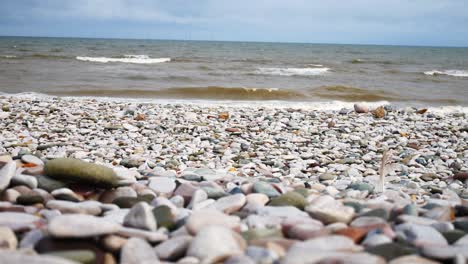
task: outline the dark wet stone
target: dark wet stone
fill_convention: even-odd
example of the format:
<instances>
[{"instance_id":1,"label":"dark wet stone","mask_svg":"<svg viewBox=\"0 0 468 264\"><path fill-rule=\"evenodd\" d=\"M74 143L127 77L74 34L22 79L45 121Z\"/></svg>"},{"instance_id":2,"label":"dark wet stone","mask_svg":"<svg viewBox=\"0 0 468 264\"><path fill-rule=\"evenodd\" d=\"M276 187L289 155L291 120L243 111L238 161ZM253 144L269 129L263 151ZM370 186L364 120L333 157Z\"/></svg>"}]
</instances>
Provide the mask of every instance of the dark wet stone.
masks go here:
<instances>
[{"instance_id":1,"label":"dark wet stone","mask_svg":"<svg viewBox=\"0 0 468 264\"><path fill-rule=\"evenodd\" d=\"M37 194L24 194L26 195L21 195L17 198L16 203L23 205L31 205L41 203L41 205L44 201L44 198L41 196Z\"/></svg>"},{"instance_id":2,"label":"dark wet stone","mask_svg":"<svg viewBox=\"0 0 468 264\"><path fill-rule=\"evenodd\" d=\"M132 168L136 167L135 168L139 167L142 163L142 162L136 160L128 159L123 159L120 161L120 165L121 165L127 168Z\"/></svg>"},{"instance_id":3,"label":"dark wet stone","mask_svg":"<svg viewBox=\"0 0 468 264\"><path fill-rule=\"evenodd\" d=\"M446 232L442 232L442 234L445 238L449 244L453 244L454 243L459 239L465 235L467 234L463 231L455 229L455 230L448 231Z\"/></svg>"},{"instance_id":4,"label":"dark wet stone","mask_svg":"<svg viewBox=\"0 0 468 264\"><path fill-rule=\"evenodd\" d=\"M132 208L136 203L144 201L143 202L151 203L151 202L154 198L154 196L150 195L143 195L145 196L133 197L125 197L127 196L118 197L111 202L114 204L115 204L121 208Z\"/></svg>"},{"instance_id":5,"label":"dark wet stone","mask_svg":"<svg viewBox=\"0 0 468 264\"><path fill-rule=\"evenodd\" d=\"M159 227L165 227L170 230L172 230L175 226L176 225L174 216L171 211L171 209L167 206L163 205L157 207L153 209L153 214Z\"/></svg>"},{"instance_id":6,"label":"dark wet stone","mask_svg":"<svg viewBox=\"0 0 468 264\"><path fill-rule=\"evenodd\" d=\"M415 254L417 253L416 249L409 247L403 246L399 244L395 243L385 243L387 244L382 244L372 247L366 249L367 252L376 255L380 256L384 258L388 261L389 261L396 258L407 255Z\"/></svg>"},{"instance_id":7,"label":"dark wet stone","mask_svg":"<svg viewBox=\"0 0 468 264\"><path fill-rule=\"evenodd\" d=\"M412 203L407 205L403 208L403 212L401 213L408 215L417 216L418 214L418 209L416 205Z\"/></svg>"},{"instance_id":8,"label":"dark wet stone","mask_svg":"<svg viewBox=\"0 0 468 264\"><path fill-rule=\"evenodd\" d=\"M63 188L67 186L67 184L61 181L53 179L49 177L41 175L37 175L36 178L38 182L38 187L49 192L51 192L57 189Z\"/></svg>"},{"instance_id":9,"label":"dark wet stone","mask_svg":"<svg viewBox=\"0 0 468 264\"><path fill-rule=\"evenodd\" d=\"M466 219L459 219L454 221L454 224L455 228L459 229L465 232L468 232L468 218Z\"/></svg>"}]
</instances>

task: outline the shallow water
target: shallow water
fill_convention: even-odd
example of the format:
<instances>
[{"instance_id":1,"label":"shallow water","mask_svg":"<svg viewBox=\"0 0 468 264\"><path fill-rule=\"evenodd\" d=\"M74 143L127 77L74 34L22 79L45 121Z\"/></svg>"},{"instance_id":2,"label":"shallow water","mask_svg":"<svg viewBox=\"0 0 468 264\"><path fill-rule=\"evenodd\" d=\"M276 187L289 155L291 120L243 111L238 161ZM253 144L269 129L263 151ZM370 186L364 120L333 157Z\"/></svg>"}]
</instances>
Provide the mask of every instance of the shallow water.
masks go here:
<instances>
[{"instance_id":1,"label":"shallow water","mask_svg":"<svg viewBox=\"0 0 468 264\"><path fill-rule=\"evenodd\" d=\"M130 98L228 100L283 101L321 102L337 100L342 101L386 101L408 104L445 105L468 105L468 48L409 47L385 46L269 43L140 40L57 38L34 38L0 37L0 91L7 93L30 92L69 96L100 96Z\"/></svg>"}]
</instances>

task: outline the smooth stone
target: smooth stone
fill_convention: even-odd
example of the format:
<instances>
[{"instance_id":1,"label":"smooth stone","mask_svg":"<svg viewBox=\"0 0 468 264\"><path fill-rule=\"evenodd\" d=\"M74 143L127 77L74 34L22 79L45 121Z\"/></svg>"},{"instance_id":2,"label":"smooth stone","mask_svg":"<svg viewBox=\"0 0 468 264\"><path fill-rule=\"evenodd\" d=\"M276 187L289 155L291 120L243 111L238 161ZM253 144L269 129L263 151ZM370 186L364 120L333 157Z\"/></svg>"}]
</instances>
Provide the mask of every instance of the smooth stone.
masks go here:
<instances>
[{"instance_id":1,"label":"smooth stone","mask_svg":"<svg viewBox=\"0 0 468 264\"><path fill-rule=\"evenodd\" d=\"M188 204L187 208L192 209L198 204L202 202L207 200L208 199L208 195L207 194L204 190L200 189L197 189L193 194L189 204Z\"/></svg>"},{"instance_id":2,"label":"smooth stone","mask_svg":"<svg viewBox=\"0 0 468 264\"><path fill-rule=\"evenodd\" d=\"M373 228L382 227L386 225L387 225L387 221L382 218L374 216L362 216L355 218L350 224L351 227L368 228Z\"/></svg>"},{"instance_id":3,"label":"smooth stone","mask_svg":"<svg viewBox=\"0 0 468 264\"><path fill-rule=\"evenodd\" d=\"M447 231L445 232L441 232L442 234L449 244L452 244L456 242L463 237L466 237L465 240L468 240L468 237L465 232L456 229L454 230Z\"/></svg>"},{"instance_id":4,"label":"smooth stone","mask_svg":"<svg viewBox=\"0 0 468 264\"><path fill-rule=\"evenodd\" d=\"M33 155L23 155L22 157L21 155L21 160L26 163L33 164L34 164L38 166L43 166L44 164L44 162L39 158Z\"/></svg>"},{"instance_id":5,"label":"smooth stone","mask_svg":"<svg viewBox=\"0 0 468 264\"><path fill-rule=\"evenodd\" d=\"M454 211L452 208L448 207L435 207L424 213L424 217L430 218L439 221L452 221L453 219Z\"/></svg>"},{"instance_id":6,"label":"smooth stone","mask_svg":"<svg viewBox=\"0 0 468 264\"><path fill-rule=\"evenodd\" d=\"M95 263L96 259L96 257L95 253L91 250L63 250L59 251L50 251L45 254L66 259L80 263L85 264L91 264Z\"/></svg>"},{"instance_id":7,"label":"smooth stone","mask_svg":"<svg viewBox=\"0 0 468 264\"><path fill-rule=\"evenodd\" d=\"M331 232L324 228L322 224L296 224L291 227L288 231L287 235L289 238L302 240L306 240L325 235L327 235Z\"/></svg>"},{"instance_id":8,"label":"smooth stone","mask_svg":"<svg viewBox=\"0 0 468 264\"><path fill-rule=\"evenodd\" d=\"M196 257L201 260L202 263L214 263L216 262L234 255L239 255L243 254L246 244L244 240L236 233L225 227L214 225L216 226L207 226L200 230L196 236L192 241L187 251L187 256L191 256Z\"/></svg>"},{"instance_id":9,"label":"smooth stone","mask_svg":"<svg viewBox=\"0 0 468 264\"><path fill-rule=\"evenodd\" d=\"M55 199L68 201L73 202L79 202L83 200L83 198L72 191L71 189L67 188L59 188L61 189L57 189L51 192L51 194Z\"/></svg>"},{"instance_id":10,"label":"smooth stone","mask_svg":"<svg viewBox=\"0 0 468 264\"><path fill-rule=\"evenodd\" d=\"M203 210L194 211L187 221L185 225L190 234L196 235L203 227L208 226L222 226L231 229L238 229L240 226L240 217L227 215L219 211L211 209L201 209Z\"/></svg>"},{"instance_id":11,"label":"smooth stone","mask_svg":"<svg viewBox=\"0 0 468 264\"><path fill-rule=\"evenodd\" d=\"M349 190L350 189L362 191L369 191L367 192L372 193L374 189L374 186L367 183L361 182L356 182L358 183L353 183L348 186Z\"/></svg>"},{"instance_id":12,"label":"smooth stone","mask_svg":"<svg viewBox=\"0 0 468 264\"><path fill-rule=\"evenodd\" d=\"M319 178L320 181L334 180L336 177L337 176L331 173L324 173L320 175Z\"/></svg>"},{"instance_id":13,"label":"smooth stone","mask_svg":"<svg viewBox=\"0 0 468 264\"><path fill-rule=\"evenodd\" d=\"M12 203L16 203L17 198L22 194L14 189L6 189L3 193L1 197L0 198L1 200L6 201Z\"/></svg>"},{"instance_id":14,"label":"smooth stone","mask_svg":"<svg viewBox=\"0 0 468 264\"><path fill-rule=\"evenodd\" d=\"M0 249L6 249L13 250L17 248L18 242L18 241L15 234L11 228L4 226L0 226Z\"/></svg>"},{"instance_id":15,"label":"smooth stone","mask_svg":"<svg viewBox=\"0 0 468 264\"><path fill-rule=\"evenodd\" d=\"M362 103L357 103L355 104L354 105L354 109L356 113L367 113L369 112L369 108L366 104Z\"/></svg>"},{"instance_id":16,"label":"smooth stone","mask_svg":"<svg viewBox=\"0 0 468 264\"><path fill-rule=\"evenodd\" d=\"M46 236L43 231L44 230L34 229L24 234L19 244L19 248L31 248L31 249L35 248L35 247L39 241L43 239Z\"/></svg>"},{"instance_id":17,"label":"smooth stone","mask_svg":"<svg viewBox=\"0 0 468 264\"><path fill-rule=\"evenodd\" d=\"M346 223L350 222L354 215L354 208L343 205L332 197L328 195L323 195L325 196L320 196L314 199L305 209L312 217L317 219L327 224L338 222Z\"/></svg>"},{"instance_id":18,"label":"smooth stone","mask_svg":"<svg viewBox=\"0 0 468 264\"><path fill-rule=\"evenodd\" d=\"M38 223L41 219L42 218L30 214L18 212L0 212L0 226L10 227L13 231L24 229L34 228L35 227L35 223Z\"/></svg>"},{"instance_id":19,"label":"smooth stone","mask_svg":"<svg viewBox=\"0 0 468 264\"><path fill-rule=\"evenodd\" d=\"M250 240L266 239L275 238L283 238L282 230L273 228L268 229L264 228L266 229L254 228L256 229L250 229L246 231L242 232L242 236L245 240L249 241Z\"/></svg>"},{"instance_id":20,"label":"smooth stone","mask_svg":"<svg viewBox=\"0 0 468 264\"><path fill-rule=\"evenodd\" d=\"M439 222L433 219L422 217L410 215L401 215L397 218L399 222L408 223L419 225L431 225Z\"/></svg>"},{"instance_id":21,"label":"smooth stone","mask_svg":"<svg viewBox=\"0 0 468 264\"><path fill-rule=\"evenodd\" d=\"M214 203L207 206L206 208L209 209L215 209L223 212L227 214L230 214L234 212L238 211L244 206L246 202L246 198L244 194L233 194L235 195L231 195L220 198Z\"/></svg>"},{"instance_id":22,"label":"smooth stone","mask_svg":"<svg viewBox=\"0 0 468 264\"><path fill-rule=\"evenodd\" d=\"M453 223L455 227L455 228L465 231L463 232L468 232L468 218L463 218L465 219L456 219Z\"/></svg>"},{"instance_id":23,"label":"smooth stone","mask_svg":"<svg viewBox=\"0 0 468 264\"><path fill-rule=\"evenodd\" d=\"M435 261L425 258L421 257L417 255L407 255L409 256L404 256L396 258L389 262L387 263L390 264L410 264L408 263L415 264L439 264L439 262Z\"/></svg>"},{"instance_id":24,"label":"smooth stone","mask_svg":"<svg viewBox=\"0 0 468 264\"><path fill-rule=\"evenodd\" d=\"M182 196L187 203L190 201L197 188L191 184L187 183L182 183L175 190L173 195L177 195Z\"/></svg>"},{"instance_id":25,"label":"smooth stone","mask_svg":"<svg viewBox=\"0 0 468 264\"><path fill-rule=\"evenodd\" d=\"M207 193L208 197L208 198L217 200L225 196L230 195L222 189L221 188L217 188L208 186L202 186L201 188Z\"/></svg>"},{"instance_id":26,"label":"smooth stone","mask_svg":"<svg viewBox=\"0 0 468 264\"><path fill-rule=\"evenodd\" d=\"M143 264L160 263L159 259L151 246L148 242L140 238L130 238L125 244L122 248L120 256L121 263L130 264Z\"/></svg>"},{"instance_id":27,"label":"smooth stone","mask_svg":"<svg viewBox=\"0 0 468 264\"><path fill-rule=\"evenodd\" d=\"M176 236L165 241L156 246L154 250L160 259L165 260L174 261L184 256L185 256L187 250L193 238L193 237L186 235L182 235L180 236Z\"/></svg>"},{"instance_id":28,"label":"smooth stone","mask_svg":"<svg viewBox=\"0 0 468 264\"><path fill-rule=\"evenodd\" d=\"M260 205L262 206L267 204L269 200L268 196L264 194L260 193L251 193L246 196L247 203L252 204Z\"/></svg>"},{"instance_id":29,"label":"smooth stone","mask_svg":"<svg viewBox=\"0 0 468 264\"><path fill-rule=\"evenodd\" d=\"M463 246L467 245L468 247L468 234L465 234L465 235L456 241L455 240L455 245L459 246Z\"/></svg>"},{"instance_id":30,"label":"smooth stone","mask_svg":"<svg viewBox=\"0 0 468 264\"><path fill-rule=\"evenodd\" d=\"M304 196L296 192L288 192L286 193L281 195L277 197L271 199L271 201L267 204L270 206L292 206L296 207L301 210L303 210L308 203Z\"/></svg>"},{"instance_id":31,"label":"smooth stone","mask_svg":"<svg viewBox=\"0 0 468 264\"><path fill-rule=\"evenodd\" d=\"M32 189L34 189L38 187L38 181L36 177L28 175L20 174L16 174L12 177L11 182L14 185L24 185Z\"/></svg>"},{"instance_id":32,"label":"smooth stone","mask_svg":"<svg viewBox=\"0 0 468 264\"><path fill-rule=\"evenodd\" d=\"M416 249L408 247L395 243L391 243L379 244L379 245L372 247L366 248L366 251L369 253L380 256L384 258L388 261L403 256L415 254L417 253Z\"/></svg>"},{"instance_id":33,"label":"smooth stone","mask_svg":"<svg viewBox=\"0 0 468 264\"><path fill-rule=\"evenodd\" d=\"M145 202L149 203L153 200L153 196L149 197L144 196L141 196L137 197L118 197L111 202L121 208L131 208L136 204L140 202Z\"/></svg>"},{"instance_id":34,"label":"smooth stone","mask_svg":"<svg viewBox=\"0 0 468 264\"><path fill-rule=\"evenodd\" d=\"M276 197L280 195L280 193L270 184L266 182L258 181L254 183L253 187L253 191L256 193L261 193L266 195L270 198Z\"/></svg>"},{"instance_id":35,"label":"smooth stone","mask_svg":"<svg viewBox=\"0 0 468 264\"><path fill-rule=\"evenodd\" d=\"M50 209L54 209L58 210L64 214L80 214L99 215L102 211L100 203L95 201L73 202L61 200L51 200L46 203L46 207Z\"/></svg>"},{"instance_id":36,"label":"smooth stone","mask_svg":"<svg viewBox=\"0 0 468 264\"><path fill-rule=\"evenodd\" d=\"M170 230L172 230L175 226L175 218L172 212L171 208L165 205L162 205L157 207L152 210L152 213L157 222L159 226L164 227Z\"/></svg>"},{"instance_id":37,"label":"smooth stone","mask_svg":"<svg viewBox=\"0 0 468 264\"><path fill-rule=\"evenodd\" d=\"M245 254L255 261L255 263L260 263L265 264L269 263L273 264L279 257L276 253L272 251L262 247L256 246L248 246L245 252Z\"/></svg>"},{"instance_id":38,"label":"smooth stone","mask_svg":"<svg viewBox=\"0 0 468 264\"><path fill-rule=\"evenodd\" d=\"M154 191L158 194L169 194L173 192L176 188L177 186L175 182L175 179L166 177L151 177L149 180L148 187Z\"/></svg>"},{"instance_id":39,"label":"smooth stone","mask_svg":"<svg viewBox=\"0 0 468 264\"><path fill-rule=\"evenodd\" d=\"M449 231L454 230L454 227L452 223L448 222L438 222L440 223L432 224L431 227L435 228L438 232L443 233Z\"/></svg>"},{"instance_id":40,"label":"smooth stone","mask_svg":"<svg viewBox=\"0 0 468 264\"><path fill-rule=\"evenodd\" d=\"M68 214L55 217L50 222L48 226L48 231L52 236L61 238L72 237L76 238L97 236L101 235L110 234L117 232L121 227L120 225L103 219L95 216L82 214Z\"/></svg>"},{"instance_id":41,"label":"smooth stone","mask_svg":"<svg viewBox=\"0 0 468 264\"><path fill-rule=\"evenodd\" d=\"M9 162L7 162L0 170L0 192L1 192L6 189L9 185L12 178L15 174L16 170L16 163L13 161Z\"/></svg>"},{"instance_id":42,"label":"smooth stone","mask_svg":"<svg viewBox=\"0 0 468 264\"><path fill-rule=\"evenodd\" d=\"M389 218L389 214L387 210L383 208L377 208L360 214L360 216L369 217L378 217L386 220Z\"/></svg>"},{"instance_id":43,"label":"smooth stone","mask_svg":"<svg viewBox=\"0 0 468 264\"><path fill-rule=\"evenodd\" d=\"M17 204L26 205L42 204L44 202L44 198L41 195L33 193L32 194L20 195L21 196L17 197L16 202Z\"/></svg>"},{"instance_id":44,"label":"smooth stone","mask_svg":"<svg viewBox=\"0 0 468 264\"><path fill-rule=\"evenodd\" d=\"M115 172L110 168L101 165L85 162L77 159L67 158L60 158L48 161L45 165L44 170L47 176L68 182L73 182L87 184L98 187L109 188L117 185L118 179Z\"/></svg>"},{"instance_id":45,"label":"smooth stone","mask_svg":"<svg viewBox=\"0 0 468 264\"><path fill-rule=\"evenodd\" d=\"M38 182L38 187L49 192L51 192L57 189L67 187L67 184L63 182L46 176L41 175L37 175L36 178Z\"/></svg>"},{"instance_id":46,"label":"smooth stone","mask_svg":"<svg viewBox=\"0 0 468 264\"><path fill-rule=\"evenodd\" d=\"M167 240L168 236L164 233L161 231L149 231L140 229L125 227L121 227L116 234L121 236L130 238L131 237L136 237L144 239L152 243L155 243Z\"/></svg>"},{"instance_id":47,"label":"smooth stone","mask_svg":"<svg viewBox=\"0 0 468 264\"><path fill-rule=\"evenodd\" d=\"M302 211L295 207L291 206L266 206L262 207L257 207L256 210L256 214L260 215L261 216L271 216L283 218L296 217L308 217L307 213Z\"/></svg>"},{"instance_id":48,"label":"smooth stone","mask_svg":"<svg viewBox=\"0 0 468 264\"><path fill-rule=\"evenodd\" d=\"M61 258L52 256L32 254L27 252L16 251L6 250L0 250L0 263L5 264L18 264L22 263L33 264L76 264L76 262Z\"/></svg>"},{"instance_id":49,"label":"smooth stone","mask_svg":"<svg viewBox=\"0 0 468 264\"><path fill-rule=\"evenodd\" d=\"M381 234L368 234L361 244L362 245L366 247L374 247L383 244L390 243L393 241L388 236Z\"/></svg>"},{"instance_id":50,"label":"smooth stone","mask_svg":"<svg viewBox=\"0 0 468 264\"><path fill-rule=\"evenodd\" d=\"M466 259L467 257L468 259L468 245L461 245L459 246L454 245L450 246L424 246L422 249L421 254L427 257L440 260L449 260L453 259L458 255L460 255Z\"/></svg>"},{"instance_id":51,"label":"smooth stone","mask_svg":"<svg viewBox=\"0 0 468 264\"><path fill-rule=\"evenodd\" d=\"M156 231L157 227L157 222L153 215L151 207L145 202L139 202L133 206L125 217L122 225L130 227L138 228L151 231Z\"/></svg>"},{"instance_id":52,"label":"smooth stone","mask_svg":"<svg viewBox=\"0 0 468 264\"><path fill-rule=\"evenodd\" d=\"M404 236L407 241L412 244L418 247L429 245L434 246L436 245L443 246L449 245L446 240L437 230L430 226L412 224L408 223L404 223L399 225L395 227L395 232L401 232Z\"/></svg>"}]
</instances>

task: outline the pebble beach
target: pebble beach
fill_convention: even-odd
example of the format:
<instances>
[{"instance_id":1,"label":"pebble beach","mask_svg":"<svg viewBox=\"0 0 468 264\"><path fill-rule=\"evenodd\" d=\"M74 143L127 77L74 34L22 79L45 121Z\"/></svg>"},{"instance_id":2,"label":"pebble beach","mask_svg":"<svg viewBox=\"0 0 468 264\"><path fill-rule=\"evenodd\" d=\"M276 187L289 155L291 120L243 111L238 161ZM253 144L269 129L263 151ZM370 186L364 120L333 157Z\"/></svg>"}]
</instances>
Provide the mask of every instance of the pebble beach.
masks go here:
<instances>
[{"instance_id":1,"label":"pebble beach","mask_svg":"<svg viewBox=\"0 0 468 264\"><path fill-rule=\"evenodd\" d=\"M0 101L0 263L178 263L182 264L219 263L233 264L254 263L304 264L309 263L466 263L468 258L468 123L465 111L440 111L430 108L397 107L390 105L374 106L358 103L351 107L328 110L287 107L254 106L240 107L221 105L143 103L134 101L2 95Z\"/></svg>"}]
</instances>

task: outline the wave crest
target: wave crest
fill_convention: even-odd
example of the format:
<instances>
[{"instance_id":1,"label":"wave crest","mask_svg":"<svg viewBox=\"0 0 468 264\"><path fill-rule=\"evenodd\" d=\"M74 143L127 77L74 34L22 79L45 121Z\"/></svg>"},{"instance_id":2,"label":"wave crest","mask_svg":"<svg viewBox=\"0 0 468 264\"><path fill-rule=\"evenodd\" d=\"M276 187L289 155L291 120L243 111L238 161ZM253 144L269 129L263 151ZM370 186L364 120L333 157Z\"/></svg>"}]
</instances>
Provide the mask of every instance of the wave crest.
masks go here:
<instances>
[{"instance_id":1,"label":"wave crest","mask_svg":"<svg viewBox=\"0 0 468 264\"><path fill-rule=\"evenodd\" d=\"M323 67L310 67L306 68L258 68L255 72L255 74L266 75L288 76L312 76L321 75L327 73L330 69L331 68Z\"/></svg>"},{"instance_id":2,"label":"wave crest","mask_svg":"<svg viewBox=\"0 0 468 264\"><path fill-rule=\"evenodd\" d=\"M456 77L468 77L468 71L460 70L441 70L443 71L435 70L431 70L433 71L428 71L424 72L425 75L436 76L440 75L444 75Z\"/></svg>"},{"instance_id":3,"label":"wave crest","mask_svg":"<svg viewBox=\"0 0 468 264\"><path fill-rule=\"evenodd\" d=\"M150 58L149 56L145 55L126 55L117 58L113 57L91 57L77 56L76 59L81 61L96 62L102 63L115 62L125 63L144 64L153 64L158 63L169 62L172 60L169 58Z\"/></svg>"}]
</instances>

